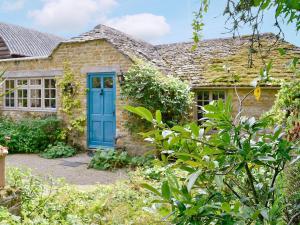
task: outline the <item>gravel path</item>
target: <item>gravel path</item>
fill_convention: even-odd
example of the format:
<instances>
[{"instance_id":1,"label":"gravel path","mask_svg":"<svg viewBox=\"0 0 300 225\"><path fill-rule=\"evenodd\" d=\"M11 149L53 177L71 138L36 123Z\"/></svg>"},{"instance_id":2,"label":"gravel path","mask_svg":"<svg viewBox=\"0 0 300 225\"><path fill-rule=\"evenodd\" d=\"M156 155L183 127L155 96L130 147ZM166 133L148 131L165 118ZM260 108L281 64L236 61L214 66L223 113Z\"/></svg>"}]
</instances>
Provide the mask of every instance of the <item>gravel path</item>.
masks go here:
<instances>
[{"instance_id":1,"label":"gravel path","mask_svg":"<svg viewBox=\"0 0 300 225\"><path fill-rule=\"evenodd\" d=\"M81 186L88 186L98 184L109 184L117 182L115 181L126 179L127 175L125 170L118 170L113 172L107 171L100 171L92 169L87 169L89 163L91 158L86 154L82 153L70 158L58 159L46 159L42 158L35 154L16 154L8 155L6 159L6 164L8 167L29 168L32 170L33 174L38 175L43 177L64 178L68 183Z\"/></svg>"}]
</instances>

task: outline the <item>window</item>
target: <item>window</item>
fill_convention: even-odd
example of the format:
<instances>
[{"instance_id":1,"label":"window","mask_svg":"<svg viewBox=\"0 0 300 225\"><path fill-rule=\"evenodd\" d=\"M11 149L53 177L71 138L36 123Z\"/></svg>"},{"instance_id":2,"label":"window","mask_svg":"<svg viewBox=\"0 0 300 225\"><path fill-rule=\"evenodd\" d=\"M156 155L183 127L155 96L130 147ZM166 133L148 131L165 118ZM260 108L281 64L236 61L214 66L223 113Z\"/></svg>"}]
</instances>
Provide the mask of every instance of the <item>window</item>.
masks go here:
<instances>
[{"instance_id":1,"label":"window","mask_svg":"<svg viewBox=\"0 0 300 225\"><path fill-rule=\"evenodd\" d=\"M212 91L205 90L197 92L197 118L199 122L200 123L201 123L200 121L203 117L203 109L202 111L201 107L207 105L211 102L215 100L217 100L221 99L225 100L226 96L226 94L224 90L218 90Z\"/></svg>"},{"instance_id":2,"label":"window","mask_svg":"<svg viewBox=\"0 0 300 225\"><path fill-rule=\"evenodd\" d=\"M15 107L15 91L13 91L15 88L15 81L13 80L6 80L5 83L5 94L6 92L5 99L5 106L8 107Z\"/></svg>"},{"instance_id":3,"label":"window","mask_svg":"<svg viewBox=\"0 0 300 225\"><path fill-rule=\"evenodd\" d=\"M5 85L5 107L8 108L21 109L52 110L56 109L56 84L55 79L51 78L41 78L29 79L22 78L18 79L12 79L6 80Z\"/></svg>"}]
</instances>

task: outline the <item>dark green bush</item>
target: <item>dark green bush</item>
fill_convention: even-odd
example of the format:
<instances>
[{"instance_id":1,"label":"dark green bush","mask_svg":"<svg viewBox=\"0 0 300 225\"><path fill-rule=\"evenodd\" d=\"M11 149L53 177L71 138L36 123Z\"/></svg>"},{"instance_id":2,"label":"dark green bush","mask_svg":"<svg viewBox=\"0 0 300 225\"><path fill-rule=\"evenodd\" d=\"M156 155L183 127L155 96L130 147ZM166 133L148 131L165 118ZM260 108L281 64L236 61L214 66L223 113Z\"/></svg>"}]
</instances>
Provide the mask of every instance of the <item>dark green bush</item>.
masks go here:
<instances>
[{"instance_id":1,"label":"dark green bush","mask_svg":"<svg viewBox=\"0 0 300 225\"><path fill-rule=\"evenodd\" d=\"M9 149L10 153L32 153L41 152L45 150L49 144L52 144L58 141L61 131L61 120L55 117L48 117L43 119L37 118L29 118L16 121L6 118L0 118L0 145L6 145ZM10 138L10 140L6 140L6 136Z\"/></svg>"},{"instance_id":2,"label":"dark green bush","mask_svg":"<svg viewBox=\"0 0 300 225\"><path fill-rule=\"evenodd\" d=\"M127 152L124 151L120 152L111 149L107 150L99 149L95 154L92 159L90 163L89 168L92 168L100 170L107 170L120 168L127 167L133 167L142 166L147 164L151 162L149 157L145 157L139 156L133 157L129 156Z\"/></svg>"},{"instance_id":3,"label":"dark green bush","mask_svg":"<svg viewBox=\"0 0 300 225\"><path fill-rule=\"evenodd\" d=\"M72 147L62 142L58 142L53 145L49 145L45 151L40 154L41 157L49 159L60 158L65 158L74 156L76 154L76 150Z\"/></svg>"}]
</instances>

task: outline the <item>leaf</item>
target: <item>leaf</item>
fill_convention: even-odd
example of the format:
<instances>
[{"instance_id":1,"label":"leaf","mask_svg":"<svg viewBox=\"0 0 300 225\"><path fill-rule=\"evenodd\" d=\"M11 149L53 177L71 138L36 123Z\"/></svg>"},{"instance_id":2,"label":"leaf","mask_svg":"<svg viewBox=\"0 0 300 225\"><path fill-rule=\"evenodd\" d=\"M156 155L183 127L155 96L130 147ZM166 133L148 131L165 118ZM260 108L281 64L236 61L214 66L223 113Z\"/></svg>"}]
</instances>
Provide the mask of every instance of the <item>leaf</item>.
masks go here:
<instances>
[{"instance_id":1,"label":"leaf","mask_svg":"<svg viewBox=\"0 0 300 225\"><path fill-rule=\"evenodd\" d=\"M259 101L261 96L261 89L262 88L258 87L256 89L255 87L254 94L254 95L257 101Z\"/></svg>"},{"instance_id":2,"label":"leaf","mask_svg":"<svg viewBox=\"0 0 300 225\"><path fill-rule=\"evenodd\" d=\"M170 188L168 182L169 181L164 181L162 185L162 197L169 200L171 196Z\"/></svg>"},{"instance_id":3,"label":"leaf","mask_svg":"<svg viewBox=\"0 0 300 225\"><path fill-rule=\"evenodd\" d=\"M263 161L276 161L276 159L270 156L261 156L263 157L258 157L258 160Z\"/></svg>"},{"instance_id":4,"label":"leaf","mask_svg":"<svg viewBox=\"0 0 300 225\"><path fill-rule=\"evenodd\" d=\"M147 109L143 107L139 107L125 106L124 109L130 112L140 116L141 117L152 123L153 121L153 117L151 112Z\"/></svg>"},{"instance_id":5,"label":"leaf","mask_svg":"<svg viewBox=\"0 0 300 225\"><path fill-rule=\"evenodd\" d=\"M159 194L159 191L152 186L146 183L144 183L140 185L142 186L142 187L146 189L159 196L162 196L160 192Z\"/></svg>"},{"instance_id":6,"label":"leaf","mask_svg":"<svg viewBox=\"0 0 300 225\"><path fill-rule=\"evenodd\" d=\"M156 110L156 120L159 125L162 121L162 115L160 110Z\"/></svg>"},{"instance_id":7,"label":"leaf","mask_svg":"<svg viewBox=\"0 0 300 225\"><path fill-rule=\"evenodd\" d=\"M231 211L231 207L229 203L227 202L223 202L225 203L222 203L221 209L228 213Z\"/></svg>"},{"instance_id":8,"label":"leaf","mask_svg":"<svg viewBox=\"0 0 300 225\"><path fill-rule=\"evenodd\" d=\"M189 180L187 186L188 191L190 192L195 183L202 171L200 170L198 170L198 171L192 174L191 175L189 178Z\"/></svg>"}]
</instances>

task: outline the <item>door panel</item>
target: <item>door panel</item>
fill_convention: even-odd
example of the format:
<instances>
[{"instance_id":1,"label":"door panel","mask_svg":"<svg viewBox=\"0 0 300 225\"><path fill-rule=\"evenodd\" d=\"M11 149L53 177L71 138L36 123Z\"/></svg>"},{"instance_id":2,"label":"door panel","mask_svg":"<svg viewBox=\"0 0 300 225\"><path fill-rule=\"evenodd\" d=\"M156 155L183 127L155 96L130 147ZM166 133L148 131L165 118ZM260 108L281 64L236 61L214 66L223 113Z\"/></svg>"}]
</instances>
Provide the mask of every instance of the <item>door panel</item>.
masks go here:
<instances>
[{"instance_id":1,"label":"door panel","mask_svg":"<svg viewBox=\"0 0 300 225\"><path fill-rule=\"evenodd\" d=\"M115 109L115 83L114 74L90 74L88 80L88 86L89 90L88 101L88 144L90 148L94 148L102 146L110 147L114 146L115 138L116 126Z\"/></svg>"}]
</instances>

